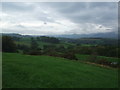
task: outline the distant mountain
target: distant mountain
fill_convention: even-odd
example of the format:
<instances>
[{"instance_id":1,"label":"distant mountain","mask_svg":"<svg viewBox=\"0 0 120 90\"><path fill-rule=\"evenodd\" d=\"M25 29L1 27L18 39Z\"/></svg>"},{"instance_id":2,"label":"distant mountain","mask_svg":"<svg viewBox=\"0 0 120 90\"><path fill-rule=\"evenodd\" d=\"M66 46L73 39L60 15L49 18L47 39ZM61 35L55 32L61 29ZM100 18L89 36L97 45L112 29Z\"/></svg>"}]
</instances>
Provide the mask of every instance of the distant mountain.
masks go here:
<instances>
[{"instance_id":1,"label":"distant mountain","mask_svg":"<svg viewBox=\"0 0 120 90\"><path fill-rule=\"evenodd\" d=\"M33 37L30 35L23 35L15 33L0 33L0 35L4 36L8 36L17 37ZM34 36L34 35L33 34L33 36Z\"/></svg>"},{"instance_id":2,"label":"distant mountain","mask_svg":"<svg viewBox=\"0 0 120 90\"><path fill-rule=\"evenodd\" d=\"M51 36L58 37L71 38L112 38L117 39L118 38L118 34L111 32L107 33L103 33L91 34L78 34L64 35L53 35Z\"/></svg>"},{"instance_id":3,"label":"distant mountain","mask_svg":"<svg viewBox=\"0 0 120 90\"><path fill-rule=\"evenodd\" d=\"M13 36L18 37L22 37L22 35L15 33L0 33L0 35L5 36Z\"/></svg>"},{"instance_id":4,"label":"distant mountain","mask_svg":"<svg viewBox=\"0 0 120 90\"><path fill-rule=\"evenodd\" d=\"M13 33L2 33L3 37L5 35L10 36L23 37L31 37L44 36L55 37L59 37L62 38L60 37L65 38L74 38L72 39L81 38L111 38L115 39L119 38L120 40L120 37L117 33L111 32L107 33L103 33L91 34L72 34L58 35L24 35ZM0 33L0 35L1 35L1 34Z\"/></svg>"}]
</instances>

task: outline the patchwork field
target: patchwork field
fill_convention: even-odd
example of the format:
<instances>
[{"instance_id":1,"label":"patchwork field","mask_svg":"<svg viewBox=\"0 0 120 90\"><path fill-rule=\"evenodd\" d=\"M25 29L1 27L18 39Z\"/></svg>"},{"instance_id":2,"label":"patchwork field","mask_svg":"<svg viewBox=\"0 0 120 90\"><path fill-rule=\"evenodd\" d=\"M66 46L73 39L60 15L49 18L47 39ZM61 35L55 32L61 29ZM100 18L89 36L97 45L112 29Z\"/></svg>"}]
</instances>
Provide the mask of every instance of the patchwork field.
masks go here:
<instances>
[{"instance_id":1,"label":"patchwork field","mask_svg":"<svg viewBox=\"0 0 120 90\"><path fill-rule=\"evenodd\" d=\"M104 59L111 62L119 62L120 58L111 57L101 56L97 56L98 59ZM91 55L86 55L76 54L76 58L77 56L78 60L83 61L90 61L88 60L90 56Z\"/></svg>"},{"instance_id":2,"label":"patchwork field","mask_svg":"<svg viewBox=\"0 0 120 90\"><path fill-rule=\"evenodd\" d=\"M2 72L3 80L3 88L117 88L118 86L118 76L117 69L99 67L94 65L86 64L75 61L69 60L62 58L46 56L35 56L25 55L14 53L3 53L3 74Z\"/></svg>"}]
</instances>

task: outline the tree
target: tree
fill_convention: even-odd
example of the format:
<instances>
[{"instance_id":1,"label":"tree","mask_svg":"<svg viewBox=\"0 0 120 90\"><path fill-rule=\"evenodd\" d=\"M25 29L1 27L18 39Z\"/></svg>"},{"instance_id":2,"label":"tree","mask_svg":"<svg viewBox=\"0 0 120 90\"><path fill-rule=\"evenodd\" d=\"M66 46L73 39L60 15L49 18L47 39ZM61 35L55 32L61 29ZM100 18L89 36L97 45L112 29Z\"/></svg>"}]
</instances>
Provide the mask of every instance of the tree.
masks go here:
<instances>
[{"instance_id":1,"label":"tree","mask_svg":"<svg viewBox=\"0 0 120 90\"><path fill-rule=\"evenodd\" d=\"M58 52L64 53L66 50L66 48L62 45L59 46L54 49Z\"/></svg>"},{"instance_id":2,"label":"tree","mask_svg":"<svg viewBox=\"0 0 120 90\"><path fill-rule=\"evenodd\" d=\"M88 58L88 60L91 62L95 62L93 63L97 62L98 58L97 52L94 51Z\"/></svg>"},{"instance_id":3,"label":"tree","mask_svg":"<svg viewBox=\"0 0 120 90\"><path fill-rule=\"evenodd\" d=\"M33 38L31 38L31 48L30 46L31 51L30 49L28 53L27 51L28 54L33 55L41 55L42 53L41 52L41 48L38 47L38 45L37 41Z\"/></svg>"},{"instance_id":4,"label":"tree","mask_svg":"<svg viewBox=\"0 0 120 90\"><path fill-rule=\"evenodd\" d=\"M75 53L71 52L66 52L68 53L64 53L62 57L72 60L78 60L75 55Z\"/></svg>"},{"instance_id":5,"label":"tree","mask_svg":"<svg viewBox=\"0 0 120 90\"><path fill-rule=\"evenodd\" d=\"M41 40L42 42L53 43L55 44L60 43L59 39L52 37L41 36Z\"/></svg>"},{"instance_id":6,"label":"tree","mask_svg":"<svg viewBox=\"0 0 120 90\"><path fill-rule=\"evenodd\" d=\"M14 43L13 39L9 36L3 36L2 39L2 51L5 52L16 52L17 50L16 44Z\"/></svg>"},{"instance_id":7,"label":"tree","mask_svg":"<svg viewBox=\"0 0 120 90\"><path fill-rule=\"evenodd\" d=\"M37 41L40 41L41 40L40 37L36 37Z\"/></svg>"},{"instance_id":8,"label":"tree","mask_svg":"<svg viewBox=\"0 0 120 90\"><path fill-rule=\"evenodd\" d=\"M31 50L37 50L38 48L38 44L34 38L31 38Z\"/></svg>"},{"instance_id":9,"label":"tree","mask_svg":"<svg viewBox=\"0 0 120 90\"><path fill-rule=\"evenodd\" d=\"M28 52L29 52L30 48L29 46L22 44L24 45L18 44L17 47L18 49L23 51L24 54Z\"/></svg>"}]
</instances>

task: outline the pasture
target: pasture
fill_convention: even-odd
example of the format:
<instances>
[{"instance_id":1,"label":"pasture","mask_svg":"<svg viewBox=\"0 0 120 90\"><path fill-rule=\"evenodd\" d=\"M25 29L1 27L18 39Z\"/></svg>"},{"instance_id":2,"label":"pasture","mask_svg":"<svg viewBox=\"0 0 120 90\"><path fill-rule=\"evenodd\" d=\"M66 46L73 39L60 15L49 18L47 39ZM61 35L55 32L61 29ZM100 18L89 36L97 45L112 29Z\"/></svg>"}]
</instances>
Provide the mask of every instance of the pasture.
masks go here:
<instances>
[{"instance_id":1,"label":"pasture","mask_svg":"<svg viewBox=\"0 0 120 90\"><path fill-rule=\"evenodd\" d=\"M99 66L82 63L79 62L66 59L57 57L45 56L35 56L25 55L14 53L3 53L3 62L2 64L3 68L2 72L3 80L2 85L3 83L3 88L117 88L118 86L118 74L117 69L108 68L100 67Z\"/></svg>"}]
</instances>

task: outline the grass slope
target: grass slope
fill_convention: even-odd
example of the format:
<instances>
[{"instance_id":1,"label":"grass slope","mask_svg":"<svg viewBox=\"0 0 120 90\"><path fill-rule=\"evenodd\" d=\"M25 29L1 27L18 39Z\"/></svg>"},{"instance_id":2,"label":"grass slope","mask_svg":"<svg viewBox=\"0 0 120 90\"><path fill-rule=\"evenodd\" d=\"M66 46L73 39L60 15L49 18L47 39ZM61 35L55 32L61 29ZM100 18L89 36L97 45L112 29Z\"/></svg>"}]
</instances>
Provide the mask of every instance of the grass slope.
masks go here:
<instances>
[{"instance_id":1,"label":"grass slope","mask_svg":"<svg viewBox=\"0 0 120 90\"><path fill-rule=\"evenodd\" d=\"M3 84L3 88L116 88L118 85L118 75L117 70L113 69L110 69L99 67L92 65L81 63L74 61L67 60L62 58L46 56L34 56L24 55L12 53L3 53Z\"/></svg>"}]
</instances>

